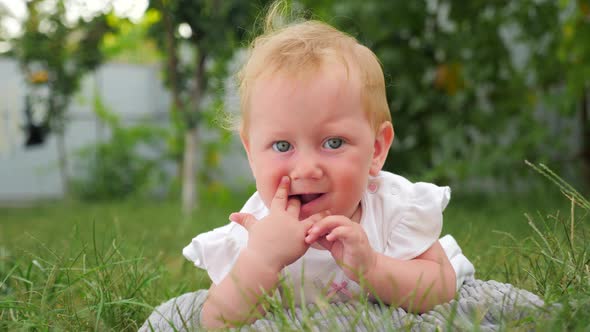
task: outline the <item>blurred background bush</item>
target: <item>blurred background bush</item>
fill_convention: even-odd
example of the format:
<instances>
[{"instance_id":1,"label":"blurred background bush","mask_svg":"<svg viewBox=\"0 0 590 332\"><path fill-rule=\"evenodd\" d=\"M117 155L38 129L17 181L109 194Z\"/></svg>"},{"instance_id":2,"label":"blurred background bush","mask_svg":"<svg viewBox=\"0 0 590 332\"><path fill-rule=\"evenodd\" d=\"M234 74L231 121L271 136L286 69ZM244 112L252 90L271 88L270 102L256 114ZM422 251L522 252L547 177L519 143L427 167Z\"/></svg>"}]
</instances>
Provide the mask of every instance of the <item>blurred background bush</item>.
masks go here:
<instances>
[{"instance_id":1,"label":"blurred background bush","mask_svg":"<svg viewBox=\"0 0 590 332\"><path fill-rule=\"evenodd\" d=\"M213 199L251 190L253 181L236 137L219 126L219 112L238 112L234 76L248 42L259 32L268 1L147 0L123 1L1 0L0 5L0 120L0 169L0 200L9 202L50 197L113 199L132 197L180 198L185 213L190 213L205 196ZM377 54L383 65L396 137L385 168L416 180L424 180L452 186L456 192L470 193L525 192L538 189L537 177L523 161L543 162L567 179L587 189L590 179L590 123L589 116L590 66L590 5L585 1L474 1L467 3L453 0L399 1L312 1L302 0L286 2L295 16L321 19L351 34Z\"/></svg>"}]
</instances>

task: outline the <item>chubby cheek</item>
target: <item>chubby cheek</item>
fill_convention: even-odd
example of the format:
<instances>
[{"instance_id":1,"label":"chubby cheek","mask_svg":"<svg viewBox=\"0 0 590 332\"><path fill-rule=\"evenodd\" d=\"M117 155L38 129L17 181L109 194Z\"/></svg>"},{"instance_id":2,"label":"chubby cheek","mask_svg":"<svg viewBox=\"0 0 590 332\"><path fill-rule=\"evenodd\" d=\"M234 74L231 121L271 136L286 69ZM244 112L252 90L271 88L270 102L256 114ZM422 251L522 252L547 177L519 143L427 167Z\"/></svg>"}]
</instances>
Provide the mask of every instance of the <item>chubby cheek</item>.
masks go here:
<instances>
[{"instance_id":1,"label":"chubby cheek","mask_svg":"<svg viewBox=\"0 0 590 332\"><path fill-rule=\"evenodd\" d=\"M339 191L341 196L339 200L343 206L341 208L346 210L341 212L351 213L348 210L355 210L358 202L360 202L363 193L366 188L368 181L366 177L357 173L355 176L342 177L336 180L339 182Z\"/></svg>"},{"instance_id":2,"label":"chubby cheek","mask_svg":"<svg viewBox=\"0 0 590 332\"><path fill-rule=\"evenodd\" d=\"M262 168L258 167L256 168L262 171L255 174L256 182L256 188L267 208L270 208L270 205L275 194L281 179L281 178L289 173L280 165L272 165L272 164Z\"/></svg>"},{"instance_id":3,"label":"chubby cheek","mask_svg":"<svg viewBox=\"0 0 590 332\"><path fill-rule=\"evenodd\" d=\"M369 165L365 159L355 156L357 158L351 158L346 162L339 163L339 172L333 178L334 184L338 186L338 190L341 195L340 201L345 205L341 208L348 209L356 209L356 205L360 200L364 191L368 183L369 169Z\"/></svg>"},{"instance_id":4,"label":"chubby cheek","mask_svg":"<svg viewBox=\"0 0 590 332\"><path fill-rule=\"evenodd\" d=\"M269 179L264 179L268 181L265 181L257 180L256 184L257 190L261 197L266 207L270 209L270 205L274 196L276 189L274 190L270 188L275 188L277 187L279 182L277 181L273 181Z\"/></svg>"}]
</instances>

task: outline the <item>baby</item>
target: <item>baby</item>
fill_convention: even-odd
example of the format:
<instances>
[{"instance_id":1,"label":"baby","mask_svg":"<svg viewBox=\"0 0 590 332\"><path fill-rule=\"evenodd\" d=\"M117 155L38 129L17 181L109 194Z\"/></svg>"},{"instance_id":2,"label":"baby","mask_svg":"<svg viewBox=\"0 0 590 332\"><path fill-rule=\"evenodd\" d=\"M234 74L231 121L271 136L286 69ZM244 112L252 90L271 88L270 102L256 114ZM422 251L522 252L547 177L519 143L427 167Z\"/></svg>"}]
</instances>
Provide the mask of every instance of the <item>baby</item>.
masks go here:
<instances>
[{"instance_id":1,"label":"baby","mask_svg":"<svg viewBox=\"0 0 590 332\"><path fill-rule=\"evenodd\" d=\"M439 240L442 224L442 212L450 198L450 189L427 183L412 183L400 176L381 170L390 149L394 135L385 89L383 72L376 56L353 38L324 23L313 21L306 21L263 34L253 42L248 59L240 73L241 118L239 132L258 189L239 212L230 214L231 224L197 236L183 251L184 255L209 273L212 284L201 312L201 324L206 328L224 327L251 322L264 313L261 298L288 284L298 304L310 303L322 298L332 302L353 300L363 296L388 304L419 312L427 311L437 304L450 301L463 281L474 274L473 267L450 235Z\"/></svg>"}]
</instances>

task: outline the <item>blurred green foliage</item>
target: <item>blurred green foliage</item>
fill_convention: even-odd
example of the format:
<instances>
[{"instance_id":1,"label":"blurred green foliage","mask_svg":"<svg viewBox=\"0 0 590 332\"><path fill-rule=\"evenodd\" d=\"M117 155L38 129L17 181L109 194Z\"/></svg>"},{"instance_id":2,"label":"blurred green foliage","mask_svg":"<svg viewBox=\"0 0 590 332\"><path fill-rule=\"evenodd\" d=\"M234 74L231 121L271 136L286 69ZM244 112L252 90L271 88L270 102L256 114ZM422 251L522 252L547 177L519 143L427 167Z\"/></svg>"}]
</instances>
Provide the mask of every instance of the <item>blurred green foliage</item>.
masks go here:
<instances>
[{"instance_id":1,"label":"blurred green foliage","mask_svg":"<svg viewBox=\"0 0 590 332\"><path fill-rule=\"evenodd\" d=\"M54 132L63 132L67 121L65 113L72 97L79 89L80 82L84 75L96 69L105 59L104 53L97 51L105 34L114 31L112 26L107 25L106 15L98 15L88 21L79 18L74 22L67 22L66 17L66 8L63 1L57 1L52 11L46 9L43 0L33 0L26 3L28 15L23 27L23 35L13 41L14 50L12 54L19 62L29 88L28 94L37 87L42 86L50 90L45 102L46 111L41 124Z\"/></svg>"},{"instance_id":2,"label":"blurred green foliage","mask_svg":"<svg viewBox=\"0 0 590 332\"><path fill-rule=\"evenodd\" d=\"M139 21L135 23L123 18L118 17L112 13L106 14L106 20L109 26L117 28L106 33L100 46L100 50L108 59L130 63L138 63L142 64L149 63L157 63L162 61L163 57L158 48L153 41L149 39L148 32L152 25L159 20L159 16L157 12L149 11Z\"/></svg>"},{"instance_id":3,"label":"blurred green foliage","mask_svg":"<svg viewBox=\"0 0 590 332\"><path fill-rule=\"evenodd\" d=\"M167 157L167 150L165 143L171 132L167 129L143 124L128 126L123 125L117 115L106 108L99 97L96 97L94 105L95 112L102 121L108 127L110 134L107 140L86 146L75 155L74 162L77 173L71 180L73 193L79 198L90 201L119 199L129 197L148 197L155 194L157 190L161 191L167 188L163 185L168 177L165 172L165 163L170 161Z\"/></svg>"},{"instance_id":4,"label":"blurred green foliage","mask_svg":"<svg viewBox=\"0 0 590 332\"><path fill-rule=\"evenodd\" d=\"M258 2L202 0L198 1L182 0L155 0L150 2L147 14L156 18L148 31L150 38L155 41L164 57L164 82L170 92L172 99L171 112L177 129L176 134L178 142L182 142L183 152L178 155L177 164L181 177L183 210L187 213L191 213L200 197L194 173L206 173L200 170L213 166L207 161L216 160L209 158L213 154L204 150L199 134L205 129L212 132L210 122L203 121L206 117L205 111L207 97L213 96L213 100L221 98L221 93L227 73L227 64L246 36L247 29L252 23L258 11ZM201 153L206 163L201 165L195 165L197 150ZM222 146L225 144L207 145L207 148Z\"/></svg>"},{"instance_id":5,"label":"blurred green foliage","mask_svg":"<svg viewBox=\"0 0 590 332\"><path fill-rule=\"evenodd\" d=\"M286 2L294 10L301 10L303 17L319 18L356 37L376 53L383 65L396 135L392 152L385 167L411 178L458 186L471 183L487 186L487 190L513 188L535 178L523 161L544 162L571 181L590 183L590 5L584 0L534 1L483 1L433 0L413 1L300 0ZM69 97L78 87L79 77L109 58L162 62L164 83L172 94L171 116L174 135L168 135L166 157L174 158L181 173L187 131L198 127L214 133L198 145L203 162L197 178L205 183L204 188L217 186L213 176L230 139L229 134L217 128L212 115L224 106L222 100L229 75L228 65L239 50L258 33L265 10L270 2L161 0L151 1L142 22L135 24L109 13L95 16L92 20L64 24L64 3L58 0L55 12L43 13L35 9L40 0L27 2L30 14L25 25L25 34L16 40L13 54L28 68L44 68L45 75L29 75L34 79L44 79L52 89L50 108L61 120Z\"/></svg>"},{"instance_id":6,"label":"blurred green foliage","mask_svg":"<svg viewBox=\"0 0 590 332\"><path fill-rule=\"evenodd\" d=\"M555 118L573 121L579 116L579 126L585 134L589 129L587 98L590 76L590 12L588 2L582 1L450 1L329 1L302 1L321 18L352 34L374 51L382 62L388 85L388 95L396 132L396 141L386 167L408 175L441 182L456 182L471 178L490 178L509 183L530 171L523 164L524 159L549 162L556 169L563 170L574 164L578 169L590 166L590 156L587 152L590 138L566 126L556 133L550 121ZM572 141L578 141L580 146L572 146Z\"/></svg>"}]
</instances>

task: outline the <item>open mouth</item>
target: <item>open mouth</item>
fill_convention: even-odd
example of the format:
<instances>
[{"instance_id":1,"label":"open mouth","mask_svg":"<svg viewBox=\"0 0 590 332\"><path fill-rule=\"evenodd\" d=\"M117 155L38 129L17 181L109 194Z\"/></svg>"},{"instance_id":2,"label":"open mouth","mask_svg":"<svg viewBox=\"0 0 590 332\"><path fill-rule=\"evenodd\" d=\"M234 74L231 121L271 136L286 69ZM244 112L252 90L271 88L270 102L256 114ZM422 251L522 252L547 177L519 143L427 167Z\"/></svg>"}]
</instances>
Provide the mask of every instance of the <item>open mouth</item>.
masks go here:
<instances>
[{"instance_id":1,"label":"open mouth","mask_svg":"<svg viewBox=\"0 0 590 332\"><path fill-rule=\"evenodd\" d=\"M305 204L306 204L317 199L323 195L322 193L311 193L307 194L304 194L290 195L289 198L294 198L299 199L302 205Z\"/></svg>"}]
</instances>

